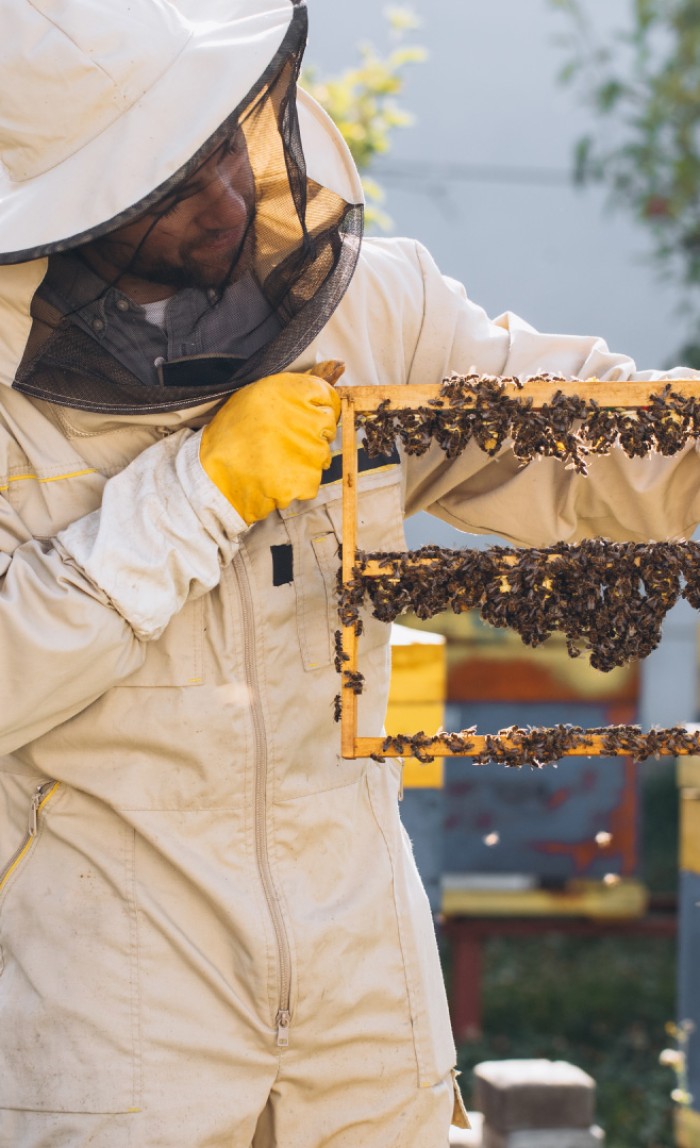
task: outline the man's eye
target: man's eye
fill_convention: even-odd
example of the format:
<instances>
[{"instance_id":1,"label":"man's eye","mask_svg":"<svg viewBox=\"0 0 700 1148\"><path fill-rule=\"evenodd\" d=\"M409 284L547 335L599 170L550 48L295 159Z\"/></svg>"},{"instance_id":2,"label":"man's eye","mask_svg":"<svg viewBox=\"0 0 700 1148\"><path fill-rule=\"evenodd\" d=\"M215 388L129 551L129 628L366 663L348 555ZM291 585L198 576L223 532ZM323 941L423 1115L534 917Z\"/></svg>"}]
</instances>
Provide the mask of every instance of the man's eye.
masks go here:
<instances>
[{"instance_id":1,"label":"man's eye","mask_svg":"<svg viewBox=\"0 0 700 1148\"><path fill-rule=\"evenodd\" d=\"M162 219L171 215L175 212L179 205L179 201L175 199L167 206L158 210L158 217Z\"/></svg>"}]
</instances>

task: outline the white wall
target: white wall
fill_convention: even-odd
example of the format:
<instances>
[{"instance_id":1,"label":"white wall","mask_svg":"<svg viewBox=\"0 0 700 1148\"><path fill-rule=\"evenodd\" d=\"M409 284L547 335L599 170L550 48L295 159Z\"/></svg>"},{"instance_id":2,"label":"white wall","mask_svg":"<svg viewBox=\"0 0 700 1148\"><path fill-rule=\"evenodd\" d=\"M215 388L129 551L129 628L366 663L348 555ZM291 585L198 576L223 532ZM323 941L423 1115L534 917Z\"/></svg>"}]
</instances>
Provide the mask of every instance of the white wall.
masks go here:
<instances>
[{"instance_id":1,"label":"white wall","mask_svg":"<svg viewBox=\"0 0 700 1148\"><path fill-rule=\"evenodd\" d=\"M662 286L644 260L648 252L645 234L621 215L603 211L604 194L598 189L575 190L567 181L574 142L592 121L572 90L560 86L555 78L566 57L554 40L570 26L545 0L414 0L413 8L424 24L412 38L428 48L431 57L410 72L404 102L416 116L415 127L395 134L390 156L375 171L385 188L396 233L413 235L425 242L445 272L463 280L472 296L492 314L512 309L543 330L603 335L615 349L632 354L643 367L663 365L683 341L684 327L674 310L678 300L669 286ZM356 59L355 46L362 39L387 44L384 4L371 0L309 0L311 33L307 58L323 72L333 72ZM619 27L629 0L586 0L601 29ZM460 176L457 167L473 169Z\"/></svg>"}]
</instances>

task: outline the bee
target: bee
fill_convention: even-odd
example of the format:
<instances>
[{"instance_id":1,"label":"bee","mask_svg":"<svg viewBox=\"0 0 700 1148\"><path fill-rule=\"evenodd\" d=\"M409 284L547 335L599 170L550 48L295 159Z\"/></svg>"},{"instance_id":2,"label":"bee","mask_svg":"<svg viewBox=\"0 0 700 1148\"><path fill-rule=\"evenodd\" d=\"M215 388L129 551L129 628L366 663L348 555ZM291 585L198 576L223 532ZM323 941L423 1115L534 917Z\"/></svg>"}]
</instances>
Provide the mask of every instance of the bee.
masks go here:
<instances>
[{"instance_id":1,"label":"bee","mask_svg":"<svg viewBox=\"0 0 700 1148\"><path fill-rule=\"evenodd\" d=\"M348 690L357 696L362 694L364 686L364 675L358 671L342 670L343 682L343 688Z\"/></svg>"},{"instance_id":2,"label":"bee","mask_svg":"<svg viewBox=\"0 0 700 1148\"><path fill-rule=\"evenodd\" d=\"M337 579L337 612L341 625L353 628L356 635L360 636L363 631L363 622L359 612L367 590L366 580L363 576L362 553L358 552L356 565L351 578L343 582L342 573L342 568L339 569ZM338 648L336 644L336 653Z\"/></svg>"},{"instance_id":3,"label":"bee","mask_svg":"<svg viewBox=\"0 0 700 1148\"><path fill-rule=\"evenodd\" d=\"M437 738L425 734L424 731L420 731L410 737L403 739L407 746L406 752L424 764L432 763L436 758L428 752L429 747L434 744Z\"/></svg>"},{"instance_id":4,"label":"bee","mask_svg":"<svg viewBox=\"0 0 700 1148\"><path fill-rule=\"evenodd\" d=\"M335 656L334 661L335 668L337 673L341 673L343 664L350 660L349 656L343 649L343 633L338 629L334 634L334 652Z\"/></svg>"}]
</instances>

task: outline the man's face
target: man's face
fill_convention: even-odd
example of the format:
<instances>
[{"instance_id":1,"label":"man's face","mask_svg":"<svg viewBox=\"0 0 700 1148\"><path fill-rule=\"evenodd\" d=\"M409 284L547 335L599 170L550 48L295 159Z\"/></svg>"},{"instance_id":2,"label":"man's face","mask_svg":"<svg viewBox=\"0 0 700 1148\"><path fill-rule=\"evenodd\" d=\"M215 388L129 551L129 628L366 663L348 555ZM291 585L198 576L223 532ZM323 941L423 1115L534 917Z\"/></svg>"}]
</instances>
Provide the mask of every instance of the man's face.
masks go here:
<instances>
[{"instance_id":1,"label":"man's face","mask_svg":"<svg viewBox=\"0 0 700 1148\"><path fill-rule=\"evenodd\" d=\"M254 214L254 183L243 132L239 129L206 161L186 184L167 196L140 218L82 248L83 257L102 277L116 285L138 303L167 297L183 287L221 288L232 278L232 272L240 260Z\"/></svg>"}]
</instances>

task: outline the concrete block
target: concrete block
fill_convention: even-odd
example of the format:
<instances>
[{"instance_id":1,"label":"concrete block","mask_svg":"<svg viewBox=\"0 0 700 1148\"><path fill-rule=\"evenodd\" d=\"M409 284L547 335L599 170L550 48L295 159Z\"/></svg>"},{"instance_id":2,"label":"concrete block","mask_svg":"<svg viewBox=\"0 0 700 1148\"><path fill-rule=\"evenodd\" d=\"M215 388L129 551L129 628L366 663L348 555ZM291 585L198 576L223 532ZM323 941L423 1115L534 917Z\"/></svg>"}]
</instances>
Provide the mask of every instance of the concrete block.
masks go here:
<instances>
[{"instance_id":1,"label":"concrete block","mask_svg":"<svg viewBox=\"0 0 700 1148\"><path fill-rule=\"evenodd\" d=\"M580 1069L566 1062L534 1059L483 1062L475 1067L473 1106L484 1114L484 1121L490 1130L504 1133L531 1130L590 1129L594 1121L595 1081Z\"/></svg>"},{"instance_id":2,"label":"concrete block","mask_svg":"<svg viewBox=\"0 0 700 1148\"><path fill-rule=\"evenodd\" d=\"M604 1148L605 1136L602 1130L596 1126L592 1126L588 1129L535 1129L503 1133L492 1130L485 1124L482 1131L482 1138L479 1142L480 1148Z\"/></svg>"}]
</instances>

